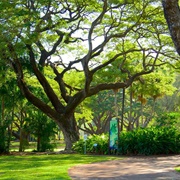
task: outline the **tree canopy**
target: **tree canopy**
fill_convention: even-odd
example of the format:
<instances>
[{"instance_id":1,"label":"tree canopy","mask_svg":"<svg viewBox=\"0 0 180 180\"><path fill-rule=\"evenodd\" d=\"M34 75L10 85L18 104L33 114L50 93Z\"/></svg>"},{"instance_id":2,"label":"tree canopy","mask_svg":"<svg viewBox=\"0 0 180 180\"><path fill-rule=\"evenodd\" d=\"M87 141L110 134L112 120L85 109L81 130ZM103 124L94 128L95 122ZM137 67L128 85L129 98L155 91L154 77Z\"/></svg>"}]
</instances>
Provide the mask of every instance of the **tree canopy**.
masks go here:
<instances>
[{"instance_id":1,"label":"tree canopy","mask_svg":"<svg viewBox=\"0 0 180 180\"><path fill-rule=\"evenodd\" d=\"M126 88L130 86L134 80L143 75L153 72L156 67L165 64L174 64L178 58L174 55L174 51L171 47L172 41L168 35L163 16L162 8L159 1L147 0L142 1L138 0L133 1L131 0L64 0L61 1L57 0L17 0L13 1L0 1L0 58L3 63L10 66L16 74L18 85L25 97L35 106L55 121L63 132L66 143L66 149L71 149L72 145L79 137L76 122L74 116L75 109L83 100L104 90ZM37 79L36 83L40 84L40 89L47 97L45 101L37 94L32 91L32 84L27 83L30 77L34 77ZM56 82L51 83L48 79L48 75L44 72L47 66L51 67L52 76ZM101 75L101 79L96 79Z\"/></svg>"}]
</instances>

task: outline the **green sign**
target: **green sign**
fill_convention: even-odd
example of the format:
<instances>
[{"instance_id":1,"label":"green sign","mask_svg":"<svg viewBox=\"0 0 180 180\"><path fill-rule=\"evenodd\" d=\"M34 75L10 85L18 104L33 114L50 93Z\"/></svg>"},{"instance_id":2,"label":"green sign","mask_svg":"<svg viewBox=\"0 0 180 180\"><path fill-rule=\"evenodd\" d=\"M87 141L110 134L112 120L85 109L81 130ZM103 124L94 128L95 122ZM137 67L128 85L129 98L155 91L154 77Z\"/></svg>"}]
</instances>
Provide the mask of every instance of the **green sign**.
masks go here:
<instances>
[{"instance_id":1,"label":"green sign","mask_svg":"<svg viewBox=\"0 0 180 180\"><path fill-rule=\"evenodd\" d=\"M117 149L118 147L118 119L116 118L112 118L110 122L110 126L109 137L109 143L110 149Z\"/></svg>"}]
</instances>

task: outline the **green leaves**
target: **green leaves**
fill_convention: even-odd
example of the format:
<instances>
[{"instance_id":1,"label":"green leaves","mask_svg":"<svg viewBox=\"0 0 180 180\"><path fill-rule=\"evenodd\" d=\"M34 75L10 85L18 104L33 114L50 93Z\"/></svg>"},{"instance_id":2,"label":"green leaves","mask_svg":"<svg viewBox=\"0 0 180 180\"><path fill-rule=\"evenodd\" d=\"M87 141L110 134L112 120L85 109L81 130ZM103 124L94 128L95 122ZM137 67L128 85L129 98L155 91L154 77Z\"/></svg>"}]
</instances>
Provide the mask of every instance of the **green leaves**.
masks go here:
<instances>
[{"instance_id":1,"label":"green leaves","mask_svg":"<svg viewBox=\"0 0 180 180\"><path fill-rule=\"evenodd\" d=\"M86 142L83 140L82 139L77 142L73 145L73 150L79 153L84 153L84 149L86 144L86 151L87 153L98 154L108 154L108 136L107 134L103 134L101 135L97 135L89 136L87 140L86 141Z\"/></svg>"},{"instance_id":2,"label":"green leaves","mask_svg":"<svg viewBox=\"0 0 180 180\"><path fill-rule=\"evenodd\" d=\"M135 97L142 95L145 97L152 97L155 101L158 97L162 97L165 95L172 95L173 93L176 89L173 85L174 81L175 81L175 77L172 73L170 69L169 70L165 68L163 69L159 69L159 70L152 73L151 74L142 76L143 77L138 80L140 81L135 81L132 86L132 90L134 94Z\"/></svg>"},{"instance_id":3,"label":"green leaves","mask_svg":"<svg viewBox=\"0 0 180 180\"><path fill-rule=\"evenodd\" d=\"M85 0L64 0L60 1L49 0L27 1L13 0L15 1L0 1L0 60L7 62L2 65L7 65L14 68L19 85L26 98L50 117L54 119L65 130L70 128L65 126L67 122L61 122L67 120L81 102L88 97L93 95L103 90L117 88L127 88L135 81L133 85L136 96L143 93L146 96L160 96L164 94L172 94L174 89L169 85L173 82L172 78L163 78L163 76L169 76L171 73L163 73L157 68L166 63L175 64L176 59L170 41L163 33L167 31L162 14L161 8L155 0L136 1L130 0L111 0L107 1ZM138 77L142 75L150 73L156 69L158 70L151 76L146 75L142 78ZM144 79L145 84L136 83ZM104 103L106 107L99 110L106 110L109 106ZM88 109L88 114L90 117L93 113ZM74 122L70 122L69 125L75 124Z\"/></svg>"},{"instance_id":4,"label":"green leaves","mask_svg":"<svg viewBox=\"0 0 180 180\"><path fill-rule=\"evenodd\" d=\"M179 127L180 123L180 114L177 112L172 112L170 113L165 113L158 116L156 120L155 124L160 127L164 126L167 127L173 127L179 129L180 125Z\"/></svg>"},{"instance_id":5,"label":"green leaves","mask_svg":"<svg viewBox=\"0 0 180 180\"><path fill-rule=\"evenodd\" d=\"M121 133L119 143L119 152L122 154L129 154L147 155L166 154L171 154L175 153L175 154L180 152L180 134L175 128L163 127L160 128L158 127L151 128L141 129Z\"/></svg>"},{"instance_id":6,"label":"green leaves","mask_svg":"<svg viewBox=\"0 0 180 180\"><path fill-rule=\"evenodd\" d=\"M125 155L148 155L167 154L175 154L180 152L180 134L176 129L167 127L160 127L162 128L157 127L151 128L139 129L127 132L122 132L120 135L119 142L119 146L118 153ZM108 153L108 137L107 135L103 135L99 136L95 135L97 136L91 136L87 138L86 144L87 152L90 153L102 153L104 154ZM73 149L78 152L83 154L84 150L85 142L81 140L74 144ZM95 143L97 146L96 148L94 145Z\"/></svg>"},{"instance_id":7,"label":"green leaves","mask_svg":"<svg viewBox=\"0 0 180 180\"><path fill-rule=\"evenodd\" d=\"M109 3L114 5L127 4L133 4L134 2L134 0L108 0Z\"/></svg>"}]
</instances>

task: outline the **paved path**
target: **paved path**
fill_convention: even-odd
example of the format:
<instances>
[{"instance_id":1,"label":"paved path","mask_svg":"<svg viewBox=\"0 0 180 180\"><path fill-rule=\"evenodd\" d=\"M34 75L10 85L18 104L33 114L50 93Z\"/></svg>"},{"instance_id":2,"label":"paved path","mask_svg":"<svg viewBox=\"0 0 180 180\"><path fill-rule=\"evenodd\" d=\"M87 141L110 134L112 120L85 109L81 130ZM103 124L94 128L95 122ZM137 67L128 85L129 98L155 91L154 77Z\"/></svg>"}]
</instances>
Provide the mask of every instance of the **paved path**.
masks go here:
<instances>
[{"instance_id":1,"label":"paved path","mask_svg":"<svg viewBox=\"0 0 180 180\"><path fill-rule=\"evenodd\" d=\"M124 158L123 160L116 160L98 163L87 164L83 165L76 166L70 169L69 170L69 174L72 179L73 180L180 180L180 174L173 170L175 166L180 165L180 155L175 155L177 156L166 156L160 157L156 156L150 157L138 157L140 156Z\"/></svg>"}]
</instances>

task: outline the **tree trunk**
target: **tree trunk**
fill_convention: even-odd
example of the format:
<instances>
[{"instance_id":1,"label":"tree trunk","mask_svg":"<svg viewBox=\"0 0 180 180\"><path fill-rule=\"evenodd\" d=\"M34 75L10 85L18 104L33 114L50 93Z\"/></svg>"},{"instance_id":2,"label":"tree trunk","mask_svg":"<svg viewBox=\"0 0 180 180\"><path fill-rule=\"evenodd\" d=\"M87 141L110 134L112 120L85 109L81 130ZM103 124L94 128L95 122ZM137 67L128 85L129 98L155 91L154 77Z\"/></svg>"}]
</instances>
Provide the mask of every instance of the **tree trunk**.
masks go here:
<instances>
[{"instance_id":1,"label":"tree trunk","mask_svg":"<svg viewBox=\"0 0 180 180\"><path fill-rule=\"evenodd\" d=\"M4 96L2 96L1 99L1 110L0 125L0 154L5 152L7 151L6 148L6 133L5 135L6 131L6 128L4 124L5 116L5 111L4 102L5 104L4 100Z\"/></svg>"},{"instance_id":2,"label":"tree trunk","mask_svg":"<svg viewBox=\"0 0 180 180\"><path fill-rule=\"evenodd\" d=\"M130 100L130 105L129 116L129 120L128 129L126 130L131 131L133 128L133 119L132 115L133 109L132 105L133 103L133 98L132 85L130 88L130 98L129 102Z\"/></svg>"},{"instance_id":3,"label":"tree trunk","mask_svg":"<svg viewBox=\"0 0 180 180\"><path fill-rule=\"evenodd\" d=\"M19 152L24 152L26 148L29 144L28 139L28 135L22 128L20 131L20 141L19 148Z\"/></svg>"},{"instance_id":4,"label":"tree trunk","mask_svg":"<svg viewBox=\"0 0 180 180\"><path fill-rule=\"evenodd\" d=\"M180 56L180 10L178 2L180 1L176 0L162 0L162 2L164 13L165 18L167 22L172 39L176 48L176 50Z\"/></svg>"},{"instance_id":5,"label":"tree trunk","mask_svg":"<svg viewBox=\"0 0 180 180\"><path fill-rule=\"evenodd\" d=\"M22 130L20 130L20 139L19 148L19 152L23 152L23 141Z\"/></svg>"},{"instance_id":6,"label":"tree trunk","mask_svg":"<svg viewBox=\"0 0 180 180\"><path fill-rule=\"evenodd\" d=\"M62 131L64 137L65 145L66 143L65 150L67 150L68 151L72 149L73 143L74 143L79 140L79 132L77 126L76 119L75 121L74 113L73 113L70 115L65 117L64 120L59 123L59 126Z\"/></svg>"},{"instance_id":7,"label":"tree trunk","mask_svg":"<svg viewBox=\"0 0 180 180\"><path fill-rule=\"evenodd\" d=\"M123 131L124 119L124 115L125 101L125 88L123 88L122 99L122 105L121 118L121 133Z\"/></svg>"},{"instance_id":8,"label":"tree trunk","mask_svg":"<svg viewBox=\"0 0 180 180\"><path fill-rule=\"evenodd\" d=\"M2 96L1 101L1 112L0 125L3 126L4 126L5 112L4 98L4 96Z\"/></svg>"},{"instance_id":9,"label":"tree trunk","mask_svg":"<svg viewBox=\"0 0 180 180\"><path fill-rule=\"evenodd\" d=\"M37 140L37 151L40 152L40 144L41 140L39 139L41 139L40 136L41 135L38 135Z\"/></svg>"}]
</instances>

